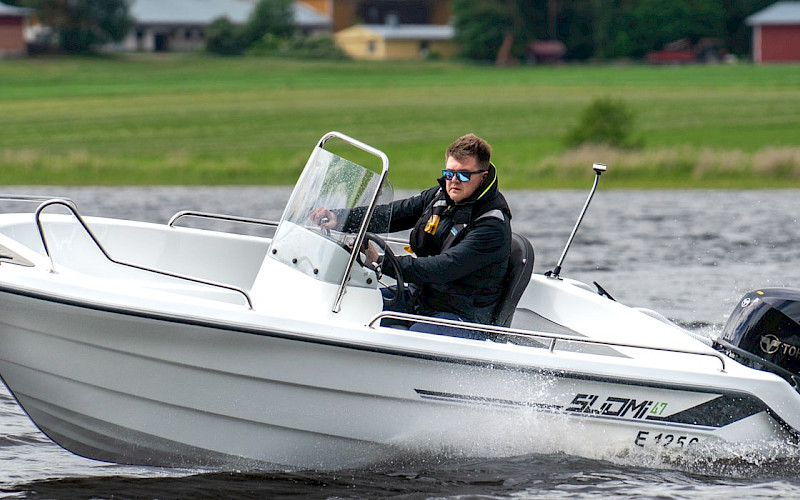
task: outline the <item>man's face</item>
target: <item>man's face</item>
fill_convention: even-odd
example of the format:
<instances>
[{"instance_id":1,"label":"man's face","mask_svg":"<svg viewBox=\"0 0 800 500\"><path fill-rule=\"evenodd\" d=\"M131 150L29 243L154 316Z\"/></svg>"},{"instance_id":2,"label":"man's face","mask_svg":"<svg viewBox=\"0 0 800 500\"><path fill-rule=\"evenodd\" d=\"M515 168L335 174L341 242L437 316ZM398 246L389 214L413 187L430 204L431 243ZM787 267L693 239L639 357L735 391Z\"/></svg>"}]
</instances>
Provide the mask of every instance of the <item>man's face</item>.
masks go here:
<instances>
[{"instance_id":1,"label":"man's face","mask_svg":"<svg viewBox=\"0 0 800 500\"><path fill-rule=\"evenodd\" d=\"M477 159L473 157L467 157L459 161L449 155L446 160L446 164L445 169L455 172L467 172L471 173L469 181L460 181L457 176L453 176L452 180L446 180L446 190L451 199L458 204L471 196L481 184L488 172L484 171L479 172L477 164Z\"/></svg>"}]
</instances>

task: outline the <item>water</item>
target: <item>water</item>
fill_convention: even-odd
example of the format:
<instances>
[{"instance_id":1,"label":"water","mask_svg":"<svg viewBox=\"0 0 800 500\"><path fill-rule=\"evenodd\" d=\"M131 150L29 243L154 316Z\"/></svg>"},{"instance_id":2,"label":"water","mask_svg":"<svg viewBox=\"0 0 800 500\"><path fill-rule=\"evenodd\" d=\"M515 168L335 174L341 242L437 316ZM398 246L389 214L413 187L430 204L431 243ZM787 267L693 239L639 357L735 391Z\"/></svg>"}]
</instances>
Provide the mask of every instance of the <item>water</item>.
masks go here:
<instances>
[{"instance_id":1,"label":"water","mask_svg":"<svg viewBox=\"0 0 800 500\"><path fill-rule=\"evenodd\" d=\"M0 496L7 498L271 498L294 497L325 498L621 498L708 499L800 497L800 453L777 444L773 454L737 449L737 459L716 458L714 452L677 456L648 454L606 457L602 460L590 460L542 450L511 458L408 457L406 461L378 465L367 470L328 472L295 472L170 470L112 465L77 457L52 444L29 422L4 388L0 388ZM800 225L797 220L800 191L607 191L599 190L563 265L561 276L599 283L616 299L630 305L651 308L706 335L719 330L742 295L751 289L770 286L800 286ZM278 219L290 192L287 188L245 187L177 188L16 188L3 191L72 197L83 215L97 215L163 222L179 210L188 209ZM531 239L536 249L536 273L554 268L586 197L585 191L510 192L506 193L514 213L513 228Z\"/></svg>"}]
</instances>

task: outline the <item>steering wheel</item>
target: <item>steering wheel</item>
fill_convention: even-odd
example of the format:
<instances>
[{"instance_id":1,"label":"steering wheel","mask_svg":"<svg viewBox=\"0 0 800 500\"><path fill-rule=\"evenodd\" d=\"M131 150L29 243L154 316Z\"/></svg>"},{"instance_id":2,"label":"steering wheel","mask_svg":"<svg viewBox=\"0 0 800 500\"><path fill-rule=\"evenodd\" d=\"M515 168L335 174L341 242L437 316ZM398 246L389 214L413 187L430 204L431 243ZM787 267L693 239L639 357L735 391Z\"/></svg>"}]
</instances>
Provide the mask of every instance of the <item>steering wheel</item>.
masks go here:
<instances>
[{"instance_id":1,"label":"steering wheel","mask_svg":"<svg viewBox=\"0 0 800 500\"><path fill-rule=\"evenodd\" d=\"M314 223L314 225L310 226L312 230L316 230L319 235L332 242L333 242L349 254L352 252L352 245L350 245L333 235L331 229L323 225L329 221L328 217L322 217L318 223ZM363 266L363 264L359 258L357 258L358 262Z\"/></svg>"},{"instance_id":2,"label":"steering wheel","mask_svg":"<svg viewBox=\"0 0 800 500\"><path fill-rule=\"evenodd\" d=\"M401 271L397 257L394 254L387 242L382 238L373 233L367 232L364 238L363 244L367 245L370 241L375 243L384 253L383 266L390 265L392 268L396 282L396 288L394 294L389 298L385 299L385 305L390 306L398 302L404 292L404 284Z\"/></svg>"}]
</instances>

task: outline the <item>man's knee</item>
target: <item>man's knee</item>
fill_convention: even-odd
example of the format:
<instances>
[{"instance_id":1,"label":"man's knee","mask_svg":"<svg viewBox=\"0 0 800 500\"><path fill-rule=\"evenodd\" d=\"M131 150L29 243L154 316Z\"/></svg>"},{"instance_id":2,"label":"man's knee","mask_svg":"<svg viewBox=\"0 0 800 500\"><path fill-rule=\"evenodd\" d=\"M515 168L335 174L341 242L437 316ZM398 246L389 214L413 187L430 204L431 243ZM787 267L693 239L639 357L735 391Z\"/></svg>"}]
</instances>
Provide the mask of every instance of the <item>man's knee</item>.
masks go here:
<instances>
[{"instance_id":1,"label":"man's knee","mask_svg":"<svg viewBox=\"0 0 800 500\"><path fill-rule=\"evenodd\" d=\"M410 330L417 332L473 339L485 339L485 333L475 330L421 321L411 325ZM464 320L454 313L436 313L433 318L452 320L464 322Z\"/></svg>"}]
</instances>

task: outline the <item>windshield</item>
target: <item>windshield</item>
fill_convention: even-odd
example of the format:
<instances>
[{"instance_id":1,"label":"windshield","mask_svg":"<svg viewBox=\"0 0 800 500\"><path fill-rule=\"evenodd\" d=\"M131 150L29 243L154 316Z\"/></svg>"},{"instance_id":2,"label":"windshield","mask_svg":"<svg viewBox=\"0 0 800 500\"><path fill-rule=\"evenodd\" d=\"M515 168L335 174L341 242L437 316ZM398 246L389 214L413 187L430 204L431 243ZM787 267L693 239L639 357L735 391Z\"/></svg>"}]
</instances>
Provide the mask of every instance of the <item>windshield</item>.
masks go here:
<instances>
[{"instance_id":1,"label":"windshield","mask_svg":"<svg viewBox=\"0 0 800 500\"><path fill-rule=\"evenodd\" d=\"M372 199L380 182L381 175L326 150L316 146L294 189L272 241L268 255L316 279L339 284L343 279L353 245ZM391 214L388 205L393 200L393 189L386 180L376 200L380 208L376 208L367 230L384 237L388 231ZM323 229L312 221L309 215L312 209L324 207L336 212L340 222L334 230ZM349 283L357 286L368 281L359 279L354 272Z\"/></svg>"}]
</instances>

